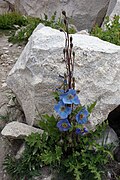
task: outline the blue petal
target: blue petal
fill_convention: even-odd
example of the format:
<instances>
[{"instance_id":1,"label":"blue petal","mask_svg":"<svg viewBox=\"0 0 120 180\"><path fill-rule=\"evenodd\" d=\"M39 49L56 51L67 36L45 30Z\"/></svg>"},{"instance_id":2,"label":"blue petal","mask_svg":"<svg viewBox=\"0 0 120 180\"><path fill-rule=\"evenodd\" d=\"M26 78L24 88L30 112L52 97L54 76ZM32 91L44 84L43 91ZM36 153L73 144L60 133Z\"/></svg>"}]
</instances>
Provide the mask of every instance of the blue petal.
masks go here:
<instances>
[{"instance_id":1,"label":"blue petal","mask_svg":"<svg viewBox=\"0 0 120 180\"><path fill-rule=\"evenodd\" d=\"M62 119L64 120L60 120L57 124L57 128L58 127L60 131L68 131L66 130L70 129L71 126L68 120L69 119ZM65 128L61 125L64 123L68 124L67 125L67 127Z\"/></svg>"},{"instance_id":2,"label":"blue petal","mask_svg":"<svg viewBox=\"0 0 120 180\"><path fill-rule=\"evenodd\" d=\"M77 105L78 104L80 104L80 101L77 95L76 95L73 100L73 103Z\"/></svg>"},{"instance_id":3,"label":"blue petal","mask_svg":"<svg viewBox=\"0 0 120 180\"><path fill-rule=\"evenodd\" d=\"M80 134L81 132L81 131L78 127L75 132L76 134Z\"/></svg>"}]
</instances>

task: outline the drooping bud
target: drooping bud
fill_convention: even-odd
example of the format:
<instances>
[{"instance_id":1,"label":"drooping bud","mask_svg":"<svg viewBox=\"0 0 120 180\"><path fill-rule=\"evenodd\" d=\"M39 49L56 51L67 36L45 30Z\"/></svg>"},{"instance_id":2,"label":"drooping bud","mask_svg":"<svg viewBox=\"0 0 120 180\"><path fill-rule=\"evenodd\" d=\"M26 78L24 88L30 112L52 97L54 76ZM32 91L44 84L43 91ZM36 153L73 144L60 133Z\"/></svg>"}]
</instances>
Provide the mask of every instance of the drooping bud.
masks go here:
<instances>
[{"instance_id":1,"label":"drooping bud","mask_svg":"<svg viewBox=\"0 0 120 180\"><path fill-rule=\"evenodd\" d=\"M66 19L64 19L64 23L66 26L67 22Z\"/></svg>"},{"instance_id":2,"label":"drooping bud","mask_svg":"<svg viewBox=\"0 0 120 180\"><path fill-rule=\"evenodd\" d=\"M68 57L68 48L64 49L66 50L66 54Z\"/></svg>"},{"instance_id":3,"label":"drooping bud","mask_svg":"<svg viewBox=\"0 0 120 180\"><path fill-rule=\"evenodd\" d=\"M73 43L70 43L70 47L72 50L73 47Z\"/></svg>"},{"instance_id":4,"label":"drooping bud","mask_svg":"<svg viewBox=\"0 0 120 180\"><path fill-rule=\"evenodd\" d=\"M65 47L63 50L63 54L65 55Z\"/></svg>"},{"instance_id":5,"label":"drooping bud","mask_svg":"<svg viewBox=\"0 0 120 180\"><path fill-rule=\"evenodd\" d=\"M80 92L80 90L76 90L76 93L79 94Z\"/></svg>"},{"instance_id":6,"label":"drooping bud","mask_svg":"<svg viewBox=\"0 0 120 180\"><path fill-rule=\"evenodd\" d=\"M73 57L75 57L75 52L73 50Z\"/></svg>"},{"instance_id":7,"label":"drooping bud","mask_svg":"<svg viewBox=\"0 0 120 180\"><path fill-rule=\"evenodd\" d=\"M73 76L73 80L72 78L73 81L72 86L74 90L75 88L75 78Z\"/></svg>"},{"instance_id":8,"label":"drooping bud","mask_svg":"<svg viewBox=\"0 0 120 180\"><path fill-rule=\"evenodd\" d=\"M63 29L58 29L61 31L59 32L64 32Z\"/></svg>"},{"instance_id":9,"label":"drooping bud","mask_svg":"<svg viewBox=\"0 0 120 180\"><path fill-rule=\"evenodd\" d=\"M62 13L65 17L66 16L66 12L64 11L62 11Z\"/></svg>"},{"instance_id":10,"label":"drooping bud","mask_svg":"<svg viewBox=\"0 0 120 180\"><path fill-rule=\"evenodd\" d=\"M70 37L70 41L72 44L72 39L73 39L71 35Z\"/></svg>"}]
</instances>

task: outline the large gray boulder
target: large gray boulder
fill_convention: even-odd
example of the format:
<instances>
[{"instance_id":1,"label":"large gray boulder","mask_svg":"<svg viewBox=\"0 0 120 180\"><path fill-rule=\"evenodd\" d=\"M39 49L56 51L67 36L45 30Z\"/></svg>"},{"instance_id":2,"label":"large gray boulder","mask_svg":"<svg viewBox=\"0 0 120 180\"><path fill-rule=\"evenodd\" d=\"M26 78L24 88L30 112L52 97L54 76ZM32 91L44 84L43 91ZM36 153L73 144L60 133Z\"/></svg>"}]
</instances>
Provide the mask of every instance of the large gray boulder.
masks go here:
<instances>
[{"instance_id":1,"label":"large gray boulder","mask_svg":"<svg viewBox=\"0 0 120 180\"><path fill-rule=\"evenodd\" d=\"M44 13L48 15L48 17L51 17L55 11L57 12L57 16L60 17L62 9L63 11L64 9L67 13L68 17L73 19L73 22L75 26L76 26L78 30L87 29L91 30L91 29L96 23L100 25L101 25L106 14L106 12L108 8L109 2L110 0L66 0L58 0L60 1L52 0L34 0L36 1L30 0L6 0L8 1L14 5L15 9L25 15L28 15L38 17L43 17Z\"/></svg>"},{"instance_id":2,"label":"large gray boulder","mask_svg":"<svg viewBox=\"0 0 120 180\"><path fill-rule=\"evenodd\" d=\"M30 38L28 43L22 53L17 62L13 68L10 72L7 81L8 87L16 94L17 98L21 105L25 114L27 123L33 125L37 110L41 114L46 113L53 114L54 99L51 93L62 83L62 79L58 75L63 75L66 70L65 65L63 61L63 57L64 39L65 41L64 33L49 27L45 27L40 24L34 32ZM106 119L109 112L117 107L120 103L120 46L115 45L101 40L99 38L86 35L78 34L72 34L73 38L74 48L76 55L75 66L75 70L74 75L76 79L76 88L81 90L79 96L82 104L88 104L92 103L97 99L97 104L95 108L91 117L92 122L97 123Z\"/></svg>"}]
</instances>

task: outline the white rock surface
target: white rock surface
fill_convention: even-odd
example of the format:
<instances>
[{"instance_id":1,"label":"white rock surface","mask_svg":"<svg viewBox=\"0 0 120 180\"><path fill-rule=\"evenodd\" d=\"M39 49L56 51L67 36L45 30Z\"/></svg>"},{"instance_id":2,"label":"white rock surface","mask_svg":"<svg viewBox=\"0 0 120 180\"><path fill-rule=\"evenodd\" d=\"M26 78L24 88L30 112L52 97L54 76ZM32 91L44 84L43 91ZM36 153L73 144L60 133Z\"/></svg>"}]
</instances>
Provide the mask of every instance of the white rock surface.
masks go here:
<instances>
[{"instance_id":1,"label":"white rock surface","mask_svg":"<svg viewBox=\"0 0 120 180\"><path fill-rule=\"evenodd\" d=\"M119 15L120 17L120 0L110 0L109 6L108 7L107 14L106 15L111 17L112 19L114 16L115 15Z\"/></svg>"},{"instance_id":2,"label":"white rock surface","mask_svg":"<svg viewBox=\"0 0 120 180\"><path fill-rule=\"evenodd\" d=\"M26 124L15 121L8 123L4 128L1 133L2 135L7 137L14 138L22 139L24 137L29 135L33 132L34 133L41 133L39 134L43 133L43 130L36 128L33 127Z\"/></svg>"},{"instance_id":3,"label":"white rock surface","mask_svg":"<svg viewBox=\"0 0 120 180\"><path fill-rule=\"evenodd\" d=\"M89 29L89 30L96 24L94 23L101 24L108 8L109 2L111 0L73 0L49 0L25 0L6 0L13 4L16 10L21 12L22 14L27 15L40 17L44 17L44 13L48 15L48 17L50 17L54 14L55 10L57 12L57 16L60 17L62 9L66 11L69 18L71 18L72 17L74 24L77 28L79 30L85 29Z\"/></svg>"},{"instance_id":4,"label":"white rock surface","mask_svg":"<svg viewBox=\"0 0 120 180\"><path fill-rule=\"evenodd\" d=\"M117 147L119 144L119 140L116 133L115 132L112 128L108 127L107 128L103 133L101 139L97 140L97 144L98 143L101 145L113 144L115 144L113 145Z\"/></svg>"},{"instance_id":5,"label":"white rock surface","mask_svg":"<svg viewBox=\"0 0 120 180\"><path fill-rule=\"evenodd\" d=\"M10 72L7 81L8 85L16 95L18 100L23 108L26 118L28 124L33 124L36 112L36 108L40 114L45 113L53 113L54 100L53 99L52 92L61 84L62 80L59 76L59 74L62 75L66 70L65 65L63 62L63 54L62 54L64 46L64 33L58 31L49 27L45 27L41 25L38 26L29 40L28 44L26 46L17 62L13 68ZM73 37L74 48L76 56L75 65L75 71L74 75L76 79L76 88L81 90L79 96L82 104L89 104L96 100L97 100L97 104L95 108L91 117L92 122L97 123L106 119L109 112L117 107L120 103L120 47L110 43L101 40L96 37L88 36L89 35L74 34Z\"/></svg>"},{"instance_id":6,"label":"white rock surface","mask_svg":"<svg viewBox=\"0 0 120 180\"><path fill-rule=\"evenodd\" d=\"M2 0L0 0L0 14L6 13L9 9L9 7L7 3Z\"/></svg>"}]
</instances>

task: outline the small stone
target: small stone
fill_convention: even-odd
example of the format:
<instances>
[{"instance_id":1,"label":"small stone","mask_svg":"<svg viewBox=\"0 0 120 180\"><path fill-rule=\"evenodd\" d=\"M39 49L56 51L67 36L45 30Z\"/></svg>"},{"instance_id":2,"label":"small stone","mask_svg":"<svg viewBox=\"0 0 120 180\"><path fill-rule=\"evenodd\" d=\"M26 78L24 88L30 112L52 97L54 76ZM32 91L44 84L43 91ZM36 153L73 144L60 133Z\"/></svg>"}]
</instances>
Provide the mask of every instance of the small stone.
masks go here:
<instances>
[{"instance_id":1,"label":"small stone","mask_svg":"<svg viewBox=\"0 0 120 180\"><path fill-rule=\"evenodd\" d=\"M19 25L15 25L13 26L17 29L21 27Z\"/></svg>"},{"instance_id":2,"label":"small stone","mask_svg":"<svg viewBox=\"0 0 120 180\"><path fill-rule=\"evenodd\" d=\"M8 50L8 47L3 47L3 50Z\"/></svg>"},{"instance_id":3,"label":"small stone","mask_svg":"<svg viewBox=\"0 0 120 180\"><path fill-rule=\"evenodd\" d=\"M8 102L8 107L12 107L15 106L15 101L14 103L13 99L10 99L9 104Z\"/></svg>"},{"instance_id":4,"label":"small stone","mask_svg":"<svg viewBox=\"0 0 120 180\"><path fill-rule=\"evenodd\" d=\"M12 60L11 58L10 62L14 62L13 58Z\"/></svg>"},{"instance_id":5,"label":"small stone","mask_svg":"<svg viewBox=\"0 0 120 180\"><path fill-rule=\"evenodd\" d=\"M25 149L25 144L22 144L22 145L17 153L15 157L16 159L20 159Z\"/></svg>"},{"instance_id":6,"label":"small stone","mask_svg":"<svg viewBox=\"0 0 120 180\"><path fill-rule=\"evenodd\" d=\"M9 47L12 47L14 45L11 43L10 42Z\"/></svg>"},{"instance_id":7,"label":"small stone","mask_svg":"<svg viewBox=\"0 0 120 180\"><path fill-rule=\"evenodd\" d=\"M2 79L1 82L3 83L7 80L4 79Z\"/></svg>"},{"instance_id":8,"label":"small stone","mask_svg":"<svg viewBox=\"0 0 120 180\"><path fill-rule=\"evenodd\" d=\"M29 125L15 121L8 123L4 128L1 133L2 135L10 138L17 139L15 138L20 139L22 139L27 136L31 134L33 131L33 133L37 133L42 134L43 132L43 130L36 128L33 127Z\"/></svg>"},{"instance_id":9,"label":"small stone","mask_svg":"<svg viewBox=\"0 0 120 180\"><path fill-rule=\"evenodd\" d=\"M8 57L8 54L2 54L1 57L3 59Z\"/></svg>"},{"instance_id":10,"label":"small stone","mask_svg":"<svg viewBox=\"0 0 120 180\"><path fill-rule=\"evenodd\" d=\"M4 83L2 84L2 88L6 87L7 85L8 84Z\"/></svg>"},{"instance_id":11,"label":"small stone","mask_svg":"<svg viewBox=\"0 0 120 180\"><path fill-rule=\"evenodd\" d=\"M8 54L9 52L9 50L6 50L5 53Z\"/></svg>"},{"instance_id":12,"label":"small stone","mask_svg":"<svg viewBox=\"0 0 120 180\"><path fill-rule=\"evenodd\" d=\"M6 66L9 66L9 63L6 63Z\"/></svg>"},{"instance_id":13,"label":"small stone","mask_svg":"<svg viewBox=\"0 0 120 180\"><path fill-rule=\"evenodd\" d=\"M78 31L77 34L91 35L88 33L88 29L86 29L84 30Z\"/></svg>"}]
</instances>

